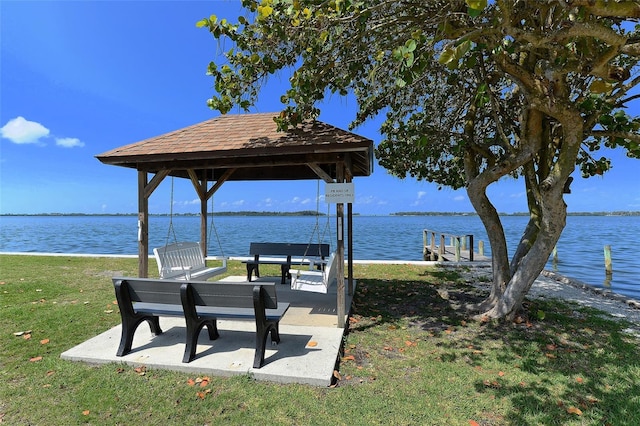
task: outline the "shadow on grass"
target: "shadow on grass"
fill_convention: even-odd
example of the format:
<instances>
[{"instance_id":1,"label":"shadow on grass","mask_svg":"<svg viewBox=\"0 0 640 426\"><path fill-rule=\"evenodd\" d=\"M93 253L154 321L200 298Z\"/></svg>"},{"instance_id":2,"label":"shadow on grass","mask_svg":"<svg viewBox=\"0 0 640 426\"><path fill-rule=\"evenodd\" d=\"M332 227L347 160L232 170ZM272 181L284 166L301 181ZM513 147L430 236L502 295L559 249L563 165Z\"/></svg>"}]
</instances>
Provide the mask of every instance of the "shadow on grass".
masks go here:
<instances>
[{"instance_id":1,"label":"shadow on grass","mask_svg":"<svg viewBox=\"0 0 640 426\"><path fill-rule=\"evenodd\" d=\"M413 279L359 279L352 307L352 319L348 333L356 333L375 328L383 333L396 327L424 334L438 360L446 364L460 363L479 370L502 366L521 373L528 380L517 382L499 375L490 380L479 380L472 384L479 395L489 393L497 399L508 399L512 408L502 419L509 424L527 425L533 419L540 424L561 424L579 419L585 423L604 424L627 424L640 417L640 364L637 357L638 341L624 333L625 322L603 319L596 311L554 301L526 300L521 313L513 323L494 321L480 323L473 321L464 306L481 302L488 294L462 282L456 272L440 271L426 271Z\"/></svg>"}]
</instances>

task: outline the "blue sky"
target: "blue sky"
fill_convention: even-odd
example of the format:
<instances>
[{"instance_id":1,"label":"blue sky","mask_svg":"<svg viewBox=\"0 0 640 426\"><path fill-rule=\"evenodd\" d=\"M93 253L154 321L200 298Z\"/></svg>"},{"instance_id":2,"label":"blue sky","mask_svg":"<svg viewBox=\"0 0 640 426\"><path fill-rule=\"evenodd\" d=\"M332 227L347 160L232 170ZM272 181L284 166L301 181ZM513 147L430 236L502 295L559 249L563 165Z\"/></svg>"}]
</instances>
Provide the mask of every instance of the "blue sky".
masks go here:
<instances>
[{"instance_id":1,"label":"blue sky","mask_svg":"<svg viewBox=\"0 0 640 426\"><path fill-rule=\"evenodd\" d=\"M206 30L194 27L197 21L211 13L234 21L241 13L240 2L224 1L23 1L1 0L0 5L0 129L0 214L68 213L132 213L137 211L137 179L135 170L101 164L94 156L110 149L158 135L215 117L218 113L207 109L206 100L213 92L213 80L205 75L208 62L220 57L221 47ZM386 214L401 211L438 211L473 212L465 191L437 190L437 185L392 177L376 163L373 176L355 179L356 200L353 211L363 214ZM571 194L566 199L570 212L640 210L640 161L626 158L620 150L611 154L614 168L602 177L583 179L576 172ZM316 208L317 181L296 182L235 182L224 184L214 197L215 211L296 211ZM490 193L499 211L506 212L527 211L522 182L506 180L491 189ZM354 116L354 100L335 97L324 103L320 120L345 129ZM288 77L281 75L272 79L264 89L253 112L272 112L282 109L279 99ZM199 211L194 192L189 182L178 180L174 181L173 212L180 213ZM155 213L169 212L171 180L167 178L150 199L150 212ZM354 131L379 143L378 123L368 123ZM319 210L326 212L327 206L321 202ZM320 194L324 194L324 184L320 184ZM640 105L636 99L635 115Z\"/></svg>"}]
</instances>

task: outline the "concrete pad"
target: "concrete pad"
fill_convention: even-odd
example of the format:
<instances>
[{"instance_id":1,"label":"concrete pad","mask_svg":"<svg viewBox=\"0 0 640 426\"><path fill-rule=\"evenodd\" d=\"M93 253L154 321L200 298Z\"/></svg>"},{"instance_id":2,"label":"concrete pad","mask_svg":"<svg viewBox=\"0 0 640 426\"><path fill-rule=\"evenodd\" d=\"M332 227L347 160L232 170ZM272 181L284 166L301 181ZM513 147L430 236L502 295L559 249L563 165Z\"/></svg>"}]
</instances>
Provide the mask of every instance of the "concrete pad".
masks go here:
<instances>
[{"instance_id":1,"label":"concrete pad","mask_svg":"<svg viewBox=\"0 0 640 426\"><path fill-rule=\"evenodd\" d=\"M200 333L195 359L189 363L181 363L185 347L186 328L183 318L161 317L159 321L164 332L157 336L153 335L146 323L141 324L135 334L131 352L123 357L116 357L116 351L120 343L121 325L117 326L61 354L62 359L85 362L93 364L122 363L134 366L143 365L151 369L166 369L199 375L226 376L248 374L257 380L285 383L298 383L316 386L329 386L332 381L333 373L342 343L344 329L337 327L336 290L334 286L328 295L291 290L289 285L277 285L278 301L288 302L292 305L280 322L280 344L271 345L268 338L264 365L259 369L252 368L255 351L255 323L251 321L218 320L219 339L210 341L205 330ZM351 296L347 296L347 313L351 304ZM240 281L241 277L228 277L229 281ZM271 278L259 278L268 282Z\"/></svg>"}]
</instances>

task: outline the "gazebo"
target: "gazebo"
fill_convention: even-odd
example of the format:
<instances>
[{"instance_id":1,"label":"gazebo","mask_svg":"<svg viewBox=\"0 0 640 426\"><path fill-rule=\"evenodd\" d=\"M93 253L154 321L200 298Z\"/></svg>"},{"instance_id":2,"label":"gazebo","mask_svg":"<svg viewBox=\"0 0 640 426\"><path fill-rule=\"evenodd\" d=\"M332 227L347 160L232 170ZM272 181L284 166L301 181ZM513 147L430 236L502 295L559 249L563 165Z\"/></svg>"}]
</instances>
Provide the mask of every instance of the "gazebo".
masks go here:
<instances>
[{"instance_id":1,"label":"gazebo","mask_svg":"<svg viewBox=\"0 0 640 426\"><path fill-rule=\"evenodd\" d=\"M373 169L373 144L371 140L319 121L308 121L295 128L279 132L273 119L278 113L223 115L191 126L111 150L97 156L102 163L132 168L138 170L139 277L148 277L148 199L165 177L169 176L190 179L200 200L201 224L201 246L206 257L207 243L207 202L224 182L232 181L323 179L326 183L350 183L354 177L369 176ZM346 313L344 271L344 203L338 203L336 208L337 232L336 258L338 267L337 298L338 326L343 327ZM348 292L353 293L352 250L352 203L347 203L348 271Z\"/></svg>"}]
</instances>

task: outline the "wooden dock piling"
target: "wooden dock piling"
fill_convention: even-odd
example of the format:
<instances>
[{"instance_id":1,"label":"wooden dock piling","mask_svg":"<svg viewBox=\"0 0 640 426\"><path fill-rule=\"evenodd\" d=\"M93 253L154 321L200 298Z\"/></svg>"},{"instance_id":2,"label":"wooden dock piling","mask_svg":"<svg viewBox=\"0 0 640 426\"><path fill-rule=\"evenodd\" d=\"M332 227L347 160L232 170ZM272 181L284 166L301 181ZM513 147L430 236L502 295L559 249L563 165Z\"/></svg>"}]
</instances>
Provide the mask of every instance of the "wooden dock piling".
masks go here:
<instances>
[{"instance_id":1,"label":"wooden dock piling","mask_svg":"<svg viewBox=\"0 0 640 426\"><path fill-rule=\"evenodd\" d=\"M457 262L478 260L485 261L490 260L482 254L474 253L474 236L470 234L462 235L455 235L427 229L423 229L423 260L444 261L452 260ZM448 237L449 245L445 244ZM438 238L440 244L435 244ZM483 250L485 245L482 245Z\"/></svg>"}]
</instances>

